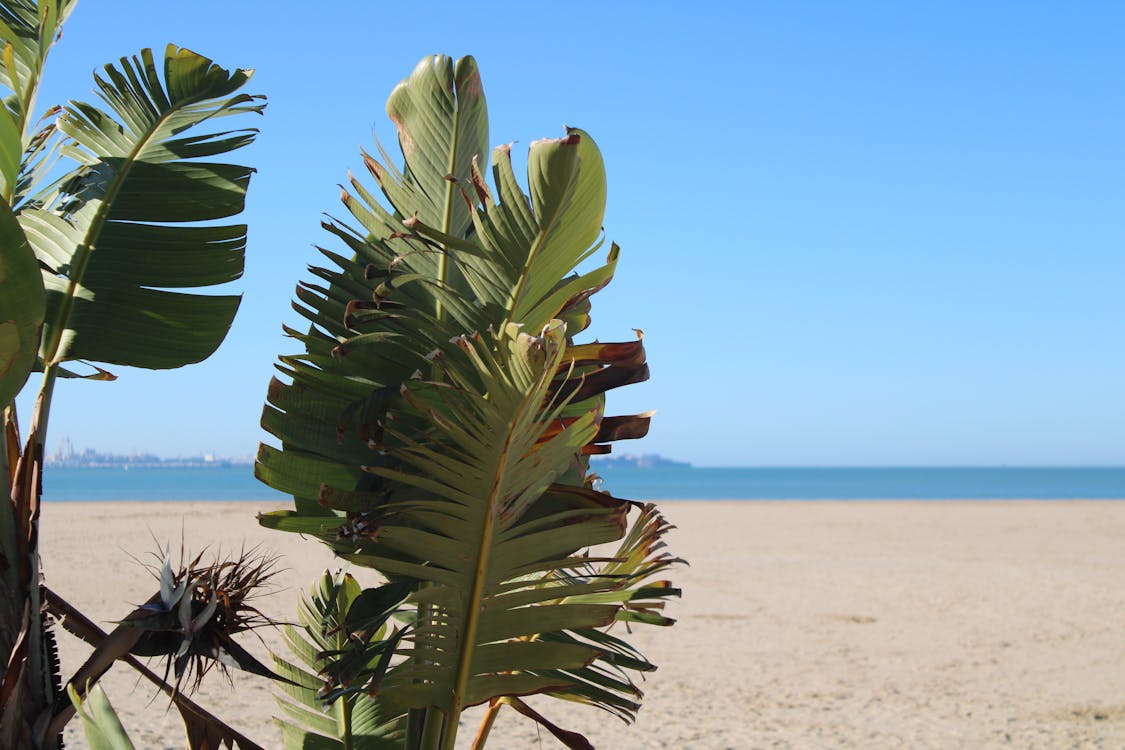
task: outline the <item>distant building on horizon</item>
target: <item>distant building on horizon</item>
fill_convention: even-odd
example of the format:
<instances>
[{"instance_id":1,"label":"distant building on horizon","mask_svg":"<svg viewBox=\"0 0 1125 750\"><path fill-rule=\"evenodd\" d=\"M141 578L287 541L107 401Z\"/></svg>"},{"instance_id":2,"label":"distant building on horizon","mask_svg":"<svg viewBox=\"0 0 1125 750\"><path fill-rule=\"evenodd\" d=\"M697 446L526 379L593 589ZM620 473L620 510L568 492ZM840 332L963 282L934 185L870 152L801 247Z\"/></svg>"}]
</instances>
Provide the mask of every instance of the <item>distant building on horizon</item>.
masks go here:
<instances>
[{"instance_id":1,"label":"distant building on horizon","mask_svg":"<svg viewBox=\"0 0 1125 750\"><path fill-rule=\"evenodd\" d=\"M55 455L46 459L48 463L71 461L74 458L75 454L72 444L68 436L64 436L60 442L59 447Z\"/></svg>"},{"instance_id":2,"label":"distant building on horizon","mask_svg":"<svg viewBox=\"0 0 1125 750\"><path fill-rule=\"evenodd\" d=\"M643 469L666 468L691 468L691 463L669 459L657 454L627 454L615 455L611 454L591 457L591 466L599 468L630 468Z\"/></svg>"}]
</instances>

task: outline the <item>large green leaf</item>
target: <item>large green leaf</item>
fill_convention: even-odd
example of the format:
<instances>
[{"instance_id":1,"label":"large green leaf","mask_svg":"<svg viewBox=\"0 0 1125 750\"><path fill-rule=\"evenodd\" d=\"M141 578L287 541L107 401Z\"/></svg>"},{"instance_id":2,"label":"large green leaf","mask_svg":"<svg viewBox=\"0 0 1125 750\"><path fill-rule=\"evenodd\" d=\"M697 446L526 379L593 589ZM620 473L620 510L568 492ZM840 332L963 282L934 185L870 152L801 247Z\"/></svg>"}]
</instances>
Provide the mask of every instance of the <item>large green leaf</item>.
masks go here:
<instances>
[{"instance_id":1,"label":"large green leaf","mask_svg":"<svg viewBox=\"0 0 1125 750\"><path fill-rule=\"evenodd\" d=\"M468 338L460 354L440 358L446 385L410 384L408 400L433 401L442 439L427 445L397 434L402 447L387 449L404 464L402 469L370 469L374 473L398 482L407 496L420 489L428 502L399 504L392 501L366 518L379 532L359 541L352 560L370 563L382 558L410 560L418 565L417 577L428 583L411 597L431 613L407 638L410 658L390 673L381 688L386 697L409 707L436 706L456 717L462 708L497 696L538 692L567 683L531 673L541 669L578 669L595 660L599 651L580 645L520 640L542 632L607 625L614 617L613 606L528 606L518 593L536 584L535 570L562 568L579 548L619 538L624 528L624 503L605 498L603 508L560 505L550 515L525 523L525 517L595 431L593 413L575 421L550 438L543 439L562 404L544 408L550 384L565 352L564 330L558 325L535 338L510 327L492 337Z\"/></svg>"},{"instance_id":2,"label":"large green leaf","mask_svg":"<svg viewBox=\"0 0 1125 750\"><path fill-rule=\"evenodd\" d=\"M73 0L49 0L37 3L26 0L14 0L0 4L0 85L8 90L0 110L0 409L10 403L21 388L35 363L45 311L44 286L34 254L12 211L19 202L21 180L27 188L27 170L36 168L46 138L44 134L29 136L29 124L44 63L61 25L73 6Z\"/></svg>"},{"instance_id":3,"label":"large green leaf","mask_svg":"<svg viewBox=\"0 0 1125 750\"><path fill-rule=\"evenodd\" d=\"M664 626L672 625L675 621L663 614L664 600L681 595L667 580L654 580L671 566L684 562L665 551L663 538L671 527L653 504L645 504L632 520L629 530L615 553L603 561L586 561L575 567L560 570L555 574L569 581L564 598L552 600L555 604L618 604L616 620ZM656 669L639 651L607 630L588 628L562 633L545 633L538 637L554 642L583 645L595 648L600 652L595 661L579 669L560 672L549 671L544 675L573 680L572 685L551 692L553 696L599 707L629 721L635 717L642 693L630 677L628 672L650 672Z\"/></svg>"},{"instance_id":4,"label":"large green leaf","mask_svg":"<svg viewBox=\"0 0 1125 750\"><path fill-rule=\"evenodd\" d=\"M534 668L578 669L593 660L599 652L582 646L500 641L538 633L550 626L552 614L541 607L527 608L511 591L512 582L539 569L563 566L581 546L617 539L623 531L625 504L606 497L598 504L559 502L550 516L521 524L527 512L596 432L593 413L573 422L546 441L542 440L562 405L542 410L565 348L562 326L555 326L541 338L529 336L510 326L496 341L480 336L465 340L440 362L448 385L411 381L405 408L440 408L443 439L439 450L399 433L392 436L399 446L389 452L402 462L402 468L368 468L376 475L399 483L384 506L362 516L363 523L379 528L373 539L359 537L347 557L356 562L390 570L396 568L432 584L418 591L411 600L442 611L441 620L419 625L406 639L412 659L391 671L380 692L404 707L436 705L451 712L502 694L538 692L561 683L525 673ZM557 628L605 626L614 618L613 606L560 606L555 610ZM348 534L347 524L320 530L325 539ZM426 503L411 502L417 490L424 494ZM488 392L481 393L479 383L488 382Z\"/></svg>"},{"instance_id":5,"label":"large green leaf","mask_svg":"<svg viewBox=\"0 0 1125 750\"><path fill-rule=\"evenodd\" d=\"M473 242L459 241L417 215L404 223L420 237L443 246L456 261L478 301L501 312L504 322L519 322L536 331L561 314L566 305L583 292L603 287L612 277L617 252L612 252L607 265L580 276L566 277L596 250L606 202L606 185L603 159L592 137L573 127L565 138L536 140L528 152L529 195L524 194L513 173L509 146L493 150L493 170L499 202L494 199L481 174L474 167L472 181L482 206L472 211L474 226Z\"/></svg>"},{"instance_id":6,"label":"large green leaf","mask_svg":"<svg viewBox=\"0 0 1125 750\"><path fill-rule=\"evenodd\" d=\"M434 55L420 61L409 78L401 82L391 93L386 106L387 113L398 129L400 147L405 159L402 182L388 190L394 190L392 201L403 217L417 216L423 221L453 236L463 236L471 226L469 211L456 183L468 177L472 161L488 152L488 115L476 60L467 56L455 62L445 55Z\"/></svg>"},{"instance_id":7,"label":"large green leaf","mask_svg":"<svg viewBox=\"0 0 1125 750\"><path fill-rule=\"evenodd\" d=\"M436 706L454 717L465 707L500 696L547 692L599 705L628 717L636 708L637 689L620 670L652 667L640 658L624 664L620 646L596 630L622 618L626 607L646 614L644 603L677 593L665 585L647 586L642 583L669 563L647 560L661 526L644 513L621 551L592 572L577 566L598 563L574 556L581 548L619 539L625 532L628 503L592 490L555 485L597 430L593 411L558 428L558 416L567 404L548 395L567 350L563 325L555 325L536 338L510 327L498 335L468 337L436 359L443 381L410 381L400 410L428 413L436 427L423 443L388 426L383 448L400 463L396 468L369 466L368 472L391 482L381 501L373 496L364 512L302 521L301 512L277 512L262 519L269 526L322 537L352 562L424 582L408 601L422 608L419 623L397 647L408 658L389 672L378 688L381 698L404 709ZM387 422L397 426L399 412L392 411Z\"/></svg>"},{"instance_id":8,"label":"large green leaf","mask_svg":"<svg viewBox=\"0 0 1125 750\"><path fill-rule=\"evenodd\" d=\"M150 49L105 67L103 76L95 76L99 95L109 110L74 101L59 118L59 129L69 139L64 152L82 165L19 214L19 219L45 270L47 313L41 353L47 365L78 359L157 369L174 368L207 358L223 340L239 305L239 297L168 291L222 284L242 275L246 226L213 223L241 212L252 168L206 160L251 143L256 130L214 130L217 118L263 111L261 97L235 93L250 79L251 71L228 72L193 51L168 46L160 72Z\"/></svg>"},{"instance_id":9,"label":"large green leaf","mask_svg":"<svg viewBox=\"0 0 1125 750\"><path fill-rule=\"evenodd\" d=\"M75 0L8 0L0 5L0 84L10 92L4 99L0 114L0 196L12 206L18 206L24 194L50 166L52 160L44 159L46 140L54 127L50 125L32 134L30 125L42 72L49 51L61 32L61 26L75 5Z\"/></svg>"},{"instance_id":10,"label":"large green leaf","mask_svg":"<svg viewBox=\"0 0 1125 750\"><path fill-rule=\"evenodd\" d=\"M39 337L45 311L44 287L36 259L18 222L7 205L0 200L0 409L9 404L22 387L34 365L39 345Z\"/></svg>"}]
</instances>

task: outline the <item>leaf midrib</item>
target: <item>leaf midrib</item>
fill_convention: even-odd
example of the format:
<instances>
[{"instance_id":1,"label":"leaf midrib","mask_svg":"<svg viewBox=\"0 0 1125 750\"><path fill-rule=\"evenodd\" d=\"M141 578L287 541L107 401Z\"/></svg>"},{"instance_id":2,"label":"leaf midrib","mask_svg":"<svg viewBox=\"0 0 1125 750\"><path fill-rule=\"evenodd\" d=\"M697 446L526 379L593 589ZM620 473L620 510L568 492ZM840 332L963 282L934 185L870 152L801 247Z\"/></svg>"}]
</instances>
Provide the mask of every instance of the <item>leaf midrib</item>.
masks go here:
<instances>
[{"instance_id":1,"label":"leaf midrib","mask_svg":"<svg viewBox=\"0 0 1125 750\"><path fill-rule=\"evenodd\" d=\"M490 561L498 500L503 477L508 466L514 434L510 426L523 423L523 418L508 420L509 426L499 456L498 466L492 477L492 484L487 501L487 512L477 556L476 568L468 601L465 627L454 680L454 686L443 744L443 750L453 750L459 718L465 702L481 612L486 571ZM522 417L526 414L531 404L537 399L538 389L533 387L521 400L516 414Z\"/></svg>"},{"instance_id":2,"label":"leaf midrib","mask_svg":"<svg viewBox=\"0 0 1125 750\"><path fill-rule=\"evenodd\" d=\"M455 177L460 138L461 122L461 103L456 91L455 81L453 96L455 111L451 146L447 162L447 175ZM450 234L452 219L454 196L454 183L450 180L445 180L445 195L441 231L445 234ZM443 289L446 285L448 270L447 246L443 245L443 252L439 254L438 263L438 271L439 283ZM443 321L445 312L442 298L439 294L436 298L435 315L438 322Z\"/></svg>"},{"instance_id":3,"label":"leaf midrib","mask_svg":"<svg viewBox=\"0 0 1125 750\"><path fill-rule=\"evenodd\" d=\"M546 216L547 222L541 222L537 219L539 231L529 250L523 270L518 279L502 324L499 330L505 330L508 325L514 322L516 312L521 303L534 266L540 253L554 231L560 218L565 212L571 196L564 200L558 201L552 214ZM574 189L574 185L578 178L579 171L575 170L567 187L568 192Z\"/></svg>"}]
</instances>

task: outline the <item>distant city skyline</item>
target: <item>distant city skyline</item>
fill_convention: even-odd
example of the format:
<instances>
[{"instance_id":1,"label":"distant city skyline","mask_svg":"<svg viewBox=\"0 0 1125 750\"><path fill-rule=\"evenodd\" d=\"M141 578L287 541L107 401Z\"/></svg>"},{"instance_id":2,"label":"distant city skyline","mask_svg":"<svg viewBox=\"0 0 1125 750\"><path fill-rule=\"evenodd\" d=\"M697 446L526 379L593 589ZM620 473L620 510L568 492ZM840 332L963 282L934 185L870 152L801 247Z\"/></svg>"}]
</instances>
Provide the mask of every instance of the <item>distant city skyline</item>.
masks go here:
<instances>
[{"instance_id":1,"label":"distant city skyline","mask_svg":"<svg viewBox=\"0 0 1125 750\"><path fill-rule=\"evenodd\" d=\"M168 465L177 466L251 464L255 461L253 456L230 456L212 453L170 456L162 456L152 453L133 450L126 453L104 452L94 447L75 448L69 436L62 436L54 453L48 453L46 460L47 465L68 466L163 466ZM640 468L674 467L679 468L690 467L689 463L675 460L658 454L616 453L590 457L594 463L604 466L629 466Z\"/></svg>"},{"instance_id":2,"label":"distant city skyline","mask_svg":"<svg viewBox=\"0 0 1125 750\"><path fill-rule=\"evenodd\" d=\"M206 452L170 455L161 455L133 450L125 452L105 452L93 447L74 448L68 436L64 436L60 441L56 451L47 455L46 464L52 466L159 466L180 467L201 466L252 465L255 461L254 455L228 455ZM816 464L762 465L732 465L725 467L704 464L701 468L731 468L764 469L776 468L811 469L854 468L860 469L901 468L949 468L953 469L992 468L1120 468L1122 464L1061 465L961 464L937 465L850 465L840 466ZM665 468L692 468L697 465L678 457L650 452L624 452L619 450L612 453L590 457L592 469L629 467L642 469Z\"/></svg>"},{"instance_id":3,"label":"distant city skyline","mask_svg":"<svg viewBox=\"0 0 1125 750\"><path fill-rule=\"evenodd\" d=\"M227 456L215 453L206 453L172 456L160 456L153 453L134 450L127 453L104 452L92 447L76 449L68 436L63 436L59 442L56 451L46 456L46 463L50 465L71 466L109 466L130 465L135 466L168 465L181 466L247 464L253 463L253 456Z\"/></svg>"}]
</instances>

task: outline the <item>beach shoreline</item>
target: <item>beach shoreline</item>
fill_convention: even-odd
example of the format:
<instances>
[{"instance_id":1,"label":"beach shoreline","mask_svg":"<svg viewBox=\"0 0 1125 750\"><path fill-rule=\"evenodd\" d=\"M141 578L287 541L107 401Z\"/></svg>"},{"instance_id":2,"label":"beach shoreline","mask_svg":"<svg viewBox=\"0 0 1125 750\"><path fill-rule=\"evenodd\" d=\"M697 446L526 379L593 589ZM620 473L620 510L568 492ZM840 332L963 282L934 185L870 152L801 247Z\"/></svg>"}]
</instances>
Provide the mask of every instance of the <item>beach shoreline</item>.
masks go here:
<instances>
[{"instance_id":1,"label":"beach shoreline","mask_svg":"<svg viewBox=\"0 0 1125 750\"><path fill-rule=\"evenodd\" d=\"M669 535L669 550L691 562L670 576L686 593L668 612L680 621L672 629L638 628L631 638L661 668L645 682L646 700L635 725L629 728L591 709L541 700L534 704L557 724L586 734L597 748L880 748L1125 747L1125 554L1125 503L1110 500L880 501L671 501L659 503L677 529ZM192 553L206 545L229 553L256 544L281 556L280 592L260 600L263 611L278 619L291 619L297 598L326 567L339 567L322 544L258 527L255 513L285 507L273 502L52 502L44 503L41 530L44 573L49 586L105 626L155 591L153 578L134 558L148 559L165 543L177 550L182 532ZM138 748L183 748L179 718L153 690L119 665L104 682ZM198 700L266 747L280 747L270 686L262 680L237 674L233 690L220 679L209 680ZM489 748L562 747L521 717L502 713ZM59 637L64 672L74 671L89 650L64 632ZM76 723L67 728L68 747L85 747ZM278 646L276 633L262 633L268 645ZM469 717L464 732L467 749L474 719Z\"/></svg>"}]
</instances>

